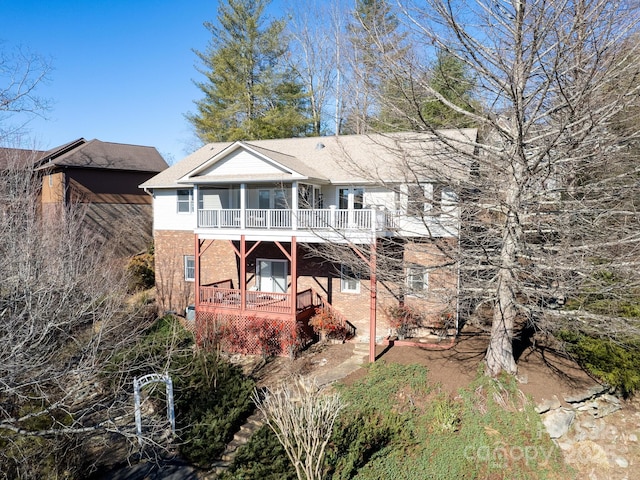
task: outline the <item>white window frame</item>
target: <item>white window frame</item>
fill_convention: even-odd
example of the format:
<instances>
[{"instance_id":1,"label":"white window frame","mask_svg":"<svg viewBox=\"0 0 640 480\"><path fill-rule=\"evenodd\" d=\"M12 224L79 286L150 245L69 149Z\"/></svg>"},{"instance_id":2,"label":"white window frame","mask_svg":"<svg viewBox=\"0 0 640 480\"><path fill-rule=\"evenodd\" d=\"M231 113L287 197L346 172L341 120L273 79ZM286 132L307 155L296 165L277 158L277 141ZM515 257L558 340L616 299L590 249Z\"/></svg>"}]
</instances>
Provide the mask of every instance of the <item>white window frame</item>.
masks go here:
<instances>
[{"instance_id":1,"label":"white window frame","mask_svg":"<svg viewBox=\"0 0 640 480\"><path fill-rule=\"evenodd\" d=\"M288 269L289 261L282 259L258 258L256 262L256 285L261 286L264 273L262 270L262 263L267 261L270 265L269 270L272 286L279 284L273 280L276 277L273 274L273 264L277 263L283 265L283 275L282 279L285 285L282 285L282 289L277 289L273 288L270 291L277 293L286 293L288 290Z\"/></svg>"},{"instance_id":2,"label":"white window frame","mask_svg":"<svg viewBox=\"0 0 640 480\"><path fill-rule=\"evenodd\" d=\"M425 185L413 184L409 184L407 187L407 215L414 217L421 217L427 209L427 193Z\"/></svg>"},{"instance_id":3,"label":"white window frame","mask_svg":"<svg viewBox=\"0 0 640 480\"><path fill-rule=\"evenodd\" d=\"M410 267L406 267L406 273L405 277L406 285L409 294L421 294L428 290L429 286L429 272L425 267L417 266L412 266Z\"/></svg>"},{"instance_id":4,"label":"white window frame","mask_svg":"<svg viewBox=\"0 0 640 480\"><path fill-rule=\"evenodd\" d=\"M176 206L178 214L189 214L193 213L193 189L178 189L176 192ZM188 192L188 199L181 198L181 192ZM181 210L181 205L185 205L188 201L188 211ZM185 193L182 193L184 198Z\"/></svg>"},{"instance_id":5,"label":"white window frame","mask_svg":"<svg viewBox=\"0 0 640 480\"><path fill-rule=\"evenodd\" d=\"M341 280L340 284L342 293L360 293L360 276L355 272L347 265L341 263L341 268L340 272L341 276ZM350 283L354 282L353 287Z\"/></svg>"},{"instance_id":6,"label":"white window frame","mask_svg":"<svg viewBox=\"0 0 640 480\"><path fill-rule=\"evenodd\" d=\"M195 282L195 255L183 255L184 273L184 280L190 282Z\"/></svg>"},{"instance_id":7,"label":"white window frame","mask_svg":"<svg viewBox=\"0 0 640 480\"><path fill-rule=\"evenodd\" d=\"M336 205L338 205L338 208L344 209L341 204L341 199L345 199L347 203L346 209L351 210L359 210L365 208L365 188L359 186L351 187L341 187L336 190ZM358 197L360 198L360 202L355 202Z\"/></svg>"},{"instance_id":8,"label":"white window frame","mask_svg":"<svg viewBox=\"0 0 640 480\"><path fill-rule=\"evenodd\" d=\"M438 215L441 210L445 192L451 203L455 202L456 196L452 189L441 184L437 183L427 183L423 184L407 184L407 203L406 207L407 215L412 216L421 216L425 214L432 215Z\"/></svg>"}]
</instances>

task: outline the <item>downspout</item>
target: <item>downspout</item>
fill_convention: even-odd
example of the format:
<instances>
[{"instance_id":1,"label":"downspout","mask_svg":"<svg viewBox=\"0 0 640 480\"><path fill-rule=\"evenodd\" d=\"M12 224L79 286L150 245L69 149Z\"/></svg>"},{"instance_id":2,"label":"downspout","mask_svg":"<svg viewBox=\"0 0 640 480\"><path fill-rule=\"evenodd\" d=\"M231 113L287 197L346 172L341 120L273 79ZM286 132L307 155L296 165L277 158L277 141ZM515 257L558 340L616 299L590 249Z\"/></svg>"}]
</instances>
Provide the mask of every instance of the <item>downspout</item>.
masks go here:
<instances>
[{"instance_id":1,"label":"downspout","mask_svg":"<svg viewBox=\"0 0 640 480\"><path fill-rule=\"evenodd\" d=\"M202 345L204 331L204 327L201 323L199 312L200 300L200 244L197 232L194 236L195 241L194 250L194 284L195 286L194 291L195 314L196 336L196 344L200 346Z\"/></svg>"},{"instance_id":2,"label":"downspout","mask_svg":"<svg viewBox=\"0 0 640 480\"><path fill-rule=\"evenodd\" d=\"M200 303L200 244L197 232L194 237L195 239L195 246L194 253L195 251L194 260L194 267L195 285L194 298L196 309L197 310Z\"/></svg>"}]
</instances>

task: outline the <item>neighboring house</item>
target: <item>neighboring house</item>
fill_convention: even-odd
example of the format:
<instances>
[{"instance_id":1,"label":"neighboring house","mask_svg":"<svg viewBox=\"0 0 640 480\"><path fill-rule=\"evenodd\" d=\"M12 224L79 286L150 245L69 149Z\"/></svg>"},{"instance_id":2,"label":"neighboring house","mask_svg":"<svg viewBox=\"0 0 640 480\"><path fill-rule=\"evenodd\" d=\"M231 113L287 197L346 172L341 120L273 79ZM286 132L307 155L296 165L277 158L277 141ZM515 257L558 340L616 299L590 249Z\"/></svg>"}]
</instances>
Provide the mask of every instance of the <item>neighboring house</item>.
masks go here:
<instances>
[{"instance_id":1,"label":"neighboring house","mask_svg":"<svg viewBox=\"0 0 640 480\"><path fill-rule=\"evenodd\" d=\"M42 179L39 194L40 210L44 216L56 218L70 204L81 204L87 226L112 241L121 253L126 255L136 253L148 247L151 240L152 208L150 197L139 189L138 185L167 168L167 163L154 147L121 144L81 138L45 152L33 150L0 148L0 170L30 168Z\"/></svg>"},{"instance_id":2,"label":"neighboring house","mask_svg":"<svg viewBox=\"0 0 640 480\"><path fill-rule=\"evenodd\" d=\"M278 337L270 346L272 352L283 353L298 346L316 307L323 306L353 330L357 341L379 341L390 334L389 313L392 307L411 305L422 313L426 322L445 317L456 320L457 269L448 252L457 248L460 212L454 190L433 181L424 165L445 169L451 166L442 152L443 144L424 134L395 134L384 136L339 136L208 144L140 186L153 195L156 283L160 300L166 309L182 310L193 304L197 331L202 339L212 331L225 335L226 346L240 351L256 353L265 347L262 337ZM475 142L476 130L444 132L455 142Z\"/></svg>"},{"instance_id":3,"label":"neighboring house","mask_svg":"<svg viewBox=\"0 0 640 480\"><path fill-rule=\"evenodd\" d=\"M124 254L134 254L148 247L151 240L152 205L148 195L141 191L137 186L167 168L167 163L154 147L105 142L96 139L88 141L81 138L43 153L35 163L33 167L42 178L41 207L44 215L54 215L63 207L72 204L85 204L85 221L91 228L117 244L120 252Z\"/></svg>"}]
</instances>

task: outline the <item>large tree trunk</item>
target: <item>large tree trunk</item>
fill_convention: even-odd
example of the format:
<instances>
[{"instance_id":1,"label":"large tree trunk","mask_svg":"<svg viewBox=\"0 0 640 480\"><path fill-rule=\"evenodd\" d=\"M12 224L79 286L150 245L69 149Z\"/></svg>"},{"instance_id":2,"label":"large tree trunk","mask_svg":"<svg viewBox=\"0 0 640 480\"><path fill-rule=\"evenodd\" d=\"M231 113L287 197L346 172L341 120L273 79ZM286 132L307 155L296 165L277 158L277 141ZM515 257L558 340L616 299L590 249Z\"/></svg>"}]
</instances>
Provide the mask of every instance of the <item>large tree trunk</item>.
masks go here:
<instances>
[{"instance_id":1,"label":"large tree trunk","mask_svg":"<svg viewBox=\"0 0 640 480\"><path fill-rule=\"evenodd\" d=\"M486 355L486 374L495 377L502 371L512 374L517 373L517 368L513 354L513 332L516 314L515 301L515 296L512 287L513 283L511 278L512 274L508 269L503 268L499 273L498 297L494 309L490 343Z\"/></svg>"},{"instance_id":2,"label":"large tree trunk","mask_svg":"<svg viewBox=\"0 0 640 480\"><path fill-rule=\"evenodd\" d=\"M518 246L522 244L522 231L520 227L518 215L520 211L521 188L520 184L525 171L523 163L516 160L512 164L512 170L505 193L505 205L507 212L504 218L503 235L499 259L500 263L497 275L497 285L490 342L486 355L486 374L495 377L503 371L513 375L518 371L513 354L513 333L517 311L517 300L516 296L517 280L516 276Z\"/></svg>"}]
</instances>

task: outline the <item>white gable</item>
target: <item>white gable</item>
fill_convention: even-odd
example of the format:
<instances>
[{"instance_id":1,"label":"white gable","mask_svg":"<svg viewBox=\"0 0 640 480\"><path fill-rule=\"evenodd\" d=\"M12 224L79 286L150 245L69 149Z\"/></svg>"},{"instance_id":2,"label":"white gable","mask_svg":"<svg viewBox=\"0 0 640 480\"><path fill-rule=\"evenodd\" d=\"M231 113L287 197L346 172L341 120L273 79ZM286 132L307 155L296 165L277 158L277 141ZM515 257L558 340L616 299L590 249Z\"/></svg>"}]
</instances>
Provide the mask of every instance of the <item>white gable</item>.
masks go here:
<instances>
[{"instance_id":1,"label":"white gable","mask_svg":"<svg viewBox=\"0 0 640 480\"><path fill-rule=\"evenodd\" d=\"M225 176L226 177L234 175L238 176L247 175L291 175L290 171L246 149L241 148L234 151L224 158L211 166L198 173L196 177L206 177L213 178Z\"/></svg>"}]
</instances>

